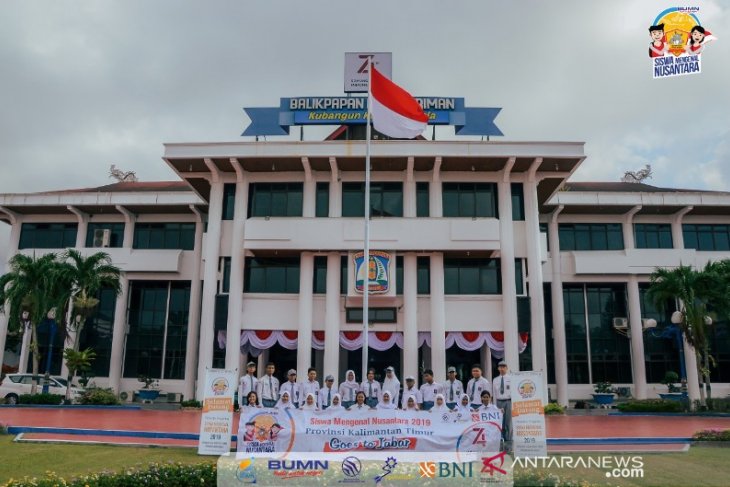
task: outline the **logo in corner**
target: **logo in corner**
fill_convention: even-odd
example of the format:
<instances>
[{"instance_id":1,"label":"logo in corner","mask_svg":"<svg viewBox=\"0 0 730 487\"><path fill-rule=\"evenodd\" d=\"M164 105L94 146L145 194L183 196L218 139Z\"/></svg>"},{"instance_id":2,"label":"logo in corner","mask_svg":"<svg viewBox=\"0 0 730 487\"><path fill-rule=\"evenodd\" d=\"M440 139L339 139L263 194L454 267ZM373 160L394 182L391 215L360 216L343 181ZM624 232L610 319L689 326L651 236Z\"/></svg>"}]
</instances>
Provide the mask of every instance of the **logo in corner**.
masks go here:
<instances>
[{"instance_id":1,"label":"logo in corner","mask_svg":"<svg viewBox=\"0 0 730 487\"><path fill-rule=\"evenodd\" d=\"M243 460L238 463L236 471L236 478L243 483L249 483L253 484L256 483L256 476L255 471L254 458L249 458Z\"/></svg>"}]
</instances>

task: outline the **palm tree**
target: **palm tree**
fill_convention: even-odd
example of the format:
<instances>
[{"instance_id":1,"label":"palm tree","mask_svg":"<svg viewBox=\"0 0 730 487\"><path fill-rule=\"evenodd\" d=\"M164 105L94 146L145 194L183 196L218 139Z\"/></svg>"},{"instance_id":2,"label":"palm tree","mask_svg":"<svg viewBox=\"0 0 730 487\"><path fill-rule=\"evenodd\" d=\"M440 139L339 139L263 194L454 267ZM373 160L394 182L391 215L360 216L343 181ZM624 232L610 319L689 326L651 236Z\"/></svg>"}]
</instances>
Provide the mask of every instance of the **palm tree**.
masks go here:
<instances>
[{"instance_id":1,"label":"palm tree","mask_svg":"<svg viewBox=\"0 0 730 487\"><path fill-rule=\"evenodd\" d=\"M707 336L707 326L711 324L710 313L714 310L728 308L724 303L727 280L723 278L719 267L711 263L701 270L696 270L689 266L682 266L672 269L657 268L651 275L648 295L659 309L665 309L668 302L677 301L679 309L673 319L681 329L686 340L694 349L698 370L705 386L700 389L701 406L706 406L705 389L710 393L709 360L709 344Z\"/></svg>"},{"instance_id":2,"label":"palm tree","mask_svg":"<svg viewBox=\"0 0 730 487\"><path fill-rule=\"evenodd\" d=\"M90 370L91 362L96 359L96 354L90 347L82 351L76 351L71 348L66 348L64 351L64 358L69 369L69 375L74 376L78 371L84 376ZM70 400L70 384L68 385L65 399Z\"/></svg>"},{"instance_id":3,"label":"palm tree","mask_svg":"<svg viewBox=\"0 0 730 487\"><path fill-rule=\"evenodd\" d=\"M117 296L121 291L120 277L121 273L120 269L112 264L111 258L107 253L99 252L85 257L78 251L74 249L68 249L62 256L61 271L64 281L71 283L70 302L73 317L67 325L67 329L75 332L75 337L71 349L75 352L79 352L80 335L84 325L99 302L97 295L103 289L112 289ZM75 370L67 360L68 375L66 398L70 399L70 386Z\"/></svg>"},{"instance_id":4,"label":"palm tree","mask_svg":"<svg viewBox=\"0 0 730 487\"><path fill-rule=\"evenodd\" d=\"M38 340L37 327L48 315L56 310L63 310L65 305L69 298L71 286L65 278L55 254L49 253L37 258L21 254L17 254L10 259L9 264L10 271L0 277L0 302L4 305L2 311L7 307L10 317L9 324L16 329L23 326L20 321L23 313L27 311L27 319L30 324L31 336L30 348L32 353L32 370L34 377L38 376L40 356L38 348ZM37 392L37 382L34 378L31 393Z\"/></svg>"}]
</instances>

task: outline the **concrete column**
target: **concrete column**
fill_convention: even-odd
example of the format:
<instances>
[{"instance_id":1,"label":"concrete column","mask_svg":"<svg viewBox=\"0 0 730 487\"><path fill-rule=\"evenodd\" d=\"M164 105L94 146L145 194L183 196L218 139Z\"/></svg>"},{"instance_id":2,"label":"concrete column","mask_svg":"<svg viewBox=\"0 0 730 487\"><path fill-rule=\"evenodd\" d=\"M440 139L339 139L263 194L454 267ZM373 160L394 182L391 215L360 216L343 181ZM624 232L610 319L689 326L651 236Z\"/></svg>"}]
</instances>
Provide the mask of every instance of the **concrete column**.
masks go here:
<instances>
[{"instance_id":1,"label":"concrete column","mask_svg":"<svg viewBox=\"0 0 730 487\"><path fill-rule=\"evenodd\" d=\"M443 216L442 188L440 176L441 157L437 157L434 164L433 174L433 178L429 187L429 215L433 218L438 218Z\"/></svg>"},{"instance_id":2,"label":"concrete column","mask_svg":"<svg viewBox=\"0 0 730 487\"><path fill-rule=\"evenodd\" d=\"M635 242L633 224L633 216L643 207L640 205L636 205L624 215L622 226L622 230L624 243L624 247L626 250L635 249Z\"/></svg>"},{"instance_id":3,"label":"concrete column","mask_svg":"<svg viewBox=\"0 0 730 487\"><path fill-rule=\"evenodd\" d=\"M30 344L31 340L32 332L30 327L23 327L23 335L21 343L21 349L19 359L18 373L27 373L29 355L30 353Z\"/></svg>"},{"instance_id":4,"label":"concrete column","mask_svg":"<svg viewBox=\"0 0 730 487\"><path fill-rule=\"evenodd\" d=\"M243 299L244 253L244 232L247 213L248 191L248 185L244 178L242 169L238 168L238 161L234 159L230 162L238 169L239 176L236 186L236 193L234 203L234 216L231 243L231 261L229 299L229 304L227 320L227 343L225 361L226 369L231 370L238 367L240 351L240 335L243 327L242 318ZM244 374L244 370L239 369L239 373Z\"/></svg>"},{"instance_id":5,"label":"concrete column","mask_svg":"<svg viewBox=\"0 0 730 487\"><path fill-rule=\"evenodd\" d=\"M504 358L510 370L519 371L519 337L517 319L517 308L516 299L514 237L512 214L511 193L511 187L507 173L499 184L498 189L500 232L500 243L503 323L504 337Z\"/></svg>"},{"instance_id":6,"label":"concrete column","mask_svg":"<svg viewBox=\"0 0 730 487\"><path fill-rule=\"evenodd\" d=\"M327 256L327 271L325 309L325 327L323 373L325 376L329 374L334 375L336 384L340 381L339 370L339 349L340 313L340 254L337 252L330 252Z\"/></svg>"},{"instance_id":7,"label":"concrete column","mask_svg":"<svg viewBox=\"0 0 730 487\"><path fill-rule=\"evenodd\" d=\"M684 244L682 226L683 221L683 217L693 209L693 206L687 206L675 214L672 221L671 227L673 243L673 247L676 249L683 249L685 248Z\"/></svg>"},{"instance_id":8,"label":"concrete column","mask_svg":"<svg viewBox=\"0 0 730 487\"><path fill-rule=\"evenodd\" d=\"M568 381L566 336L564 316L563 290L561 268L561 260L559 242L559 230L557 218L563 207L559 206L553 213L550 221L549 232L550 251L552 267L552 275L551 290L552 298L553 338L554 349L557 398L558 403L564 406L568 406Z\"/></svg>"},{"instance_id":9,"label":"concrete column","mask_svg":"<svg viewBox=\"0 0 730 487\"><path fill-rule=\"evenodd\" d=\"M307 218L311 218L315 217L316 211L316 182L313 177L309 161L307 157L303 157L302 162L305 173L305 179L303 185L303 217Z\"/></svg>"},{"instance_id":10,"label":"concrete column","mask_svg":"<svg viewBox=\"0 0 730 487\"><path fill-rule=\"evenodd\" d=\"M11 229L10 238L8 244L8 248L7 257L8 261L17 253L22 223L19 218L7 211L11 222ZM0 314L0 369L4 361L4 356L7 334L9 326L9 316L10 311L8 306L5 306L5 312ZM17 324L11 328L16 329ZM10 270L6 266L6 271ZM22 362L18 364L22 367Z\"/></svg>"},{"instance_id":11,"label":"concrete column","mask_svg":"<svg viewBox=\"0 0 730 487\"><path fill-rule=\"evenodd\" d=\"M687 377L688 396L690 401L690 405L693 406L693 401L700 400L700 386L695 348L690 345L684 337L683 334L683 342L685 362L685 366Z\"/></svg>"},{"instance_id":12,"label":"concrete column","mask_svg":"<svg viewBox=\"0 0 730 487\"><path fill-rule=\"evenodd\" d=\"M444 270L444 259L442 253L433 253L431 257L430 288L431 293L430 298L430 303L431 325L430 329L431 335L431 367L434 372L435 381L444 381L446 377L445 322L446 318L445 311Z\"/></svg>"},{"instance_id":13,"label":"concrete column","mask_svg":"<svg viewBox=\"0 0 730 487\"><path fill-rule=\"evenodd\" d=\"M313 285L314 255L310 252L302 252L300 259L300 278L299 299L298 316L297 371L299 377L304 378L307 374L307 370L311 365L312 333L313 307Z\"/></svg>"},{"instance_id":14,"label":"concrete column","mask_svg":"<svg viewBox=\"0 0 730 487\"><path fill-rule=\"evenodd\" d=\"M641 315L640 297L638 281L637 276L633 275L628 278L627 286L629 310L630 342L632 357L632 372L634 387L634 396L638 399L647 399L647 390L644 351L643 330Z\"/></svg>"},{"instance_id":15,"label":"concrete column","mask_svg":"<svg viewBox=\"0 0 730 487\"><path fill-rule=\"evenodd\" d=\"M213 357L213 347L215 338L214 321L220 248L222 211L223 183L216 177L211 184L208 218L208 230L206 240L206 247L204 251L204 274L199 347L198 384L204 384L206 369L212 367ZM202 401L203 393L201 388L196 389L196 398Z\"/></svg>"},{"instance_id":16,"label":"concrete column","mask_svg":"<svg viewBox=\"0 0 730 487\"><path fill-rule=\"evenodd\" d=\"M404 257L404 283L403 290L404 318L403 337L404 341L403 356L403 368L399 376L404 378L410 375L414 376L418 376L418 333L417 310L417 256L413 253L406 253Z\"/></svg>"},{"instance_id":17,"label":"concrete column","mask_svg":"<svg viewBox=\"0 0 730 487\"><path fill-rule=\"evenodd\" d=\"M195 397L195 384L197 373L197 367L198 361L197 348L200 326L200 313L202 285L201 280L202 254L202 239L204 231L204 225L203 216L199 210L192 204L191 209L196 214L196 218L193 274L192 272L190 301L188 319L188 330L186 342L186 355L183 397L187 400Z\"/></svg>"},{"instance_id":18,"label":"concrete column","mask_svg":"<svg viewBox=\"0 0 730 487\"><path fill-rule=\"evenodd\" d=\"M120 205L116 205L116 209L123 215L125 220L125 224L123 238L123 242L122 246L125 248L133 248L133 243L134 233L136 218L135 214L128 210L124 207Z\"/></svg>"},{"instance_id":19,"label":"concrete column","mask_svg":"<svg viewBox=\"0 0 730 487\"><path fill-rule=\"evenodd\" d=\"M481 346L480 353L481 364L483 372L483 376L487 378L491 382L493 373L492 368L492 354L491 349L486 343ZM471 377L465 378L465 382L469 382L468 381Z\"/></svg>"},{"instance_id":20,"label":"concrete column","mask_svg":"<svg viewBox=\"0 0 730 487\"><path fill-rule=\"evenodd\" d=\"M547 386L547 366L544 306L542 264L540 244L539 213L537 194L537 184L533 175L532 179L524 183L524 190L526 226L527 261L528 283L530 300L531 322L530 338L533 371L543 371L543 377Z\"/></svg>"},{"instance_id":21,"label":"concrete column","mask_svg":"<svg viewBox=\"0 0 730 487\"><path fill-rule=\"evenodd\" d=\"M332 157L330 159L331 174L329 200L329 218L338 218L342 216L341 195L341 185L336 158ZM336 380L339 379L335 376Z\"/></svg>"},{"instance_id":22,"label":"concrete column","mask_svg":"<svg viewBox=\"0 0 730 487\"><path fill-rule=\"evenodd\" d=\"M403 216L409 218L416 217L416 183L413 176L414 157L408 157L406 176L403 189Z\"/></svg>"},{"instance_id":23,"label":"concrete column","mask_svg":"<svg viewBox=\"0 0 730 487\"><path fill-rule=\"evenodd\" d=\"M121 291L116 300L112 339L109 375L109 386L118 394L121 392L120 387L121 382L125 343L127 331L127 313L130 283L125 273L123 273L120 279L120 283Z\"/></svg>"}]
</instances>

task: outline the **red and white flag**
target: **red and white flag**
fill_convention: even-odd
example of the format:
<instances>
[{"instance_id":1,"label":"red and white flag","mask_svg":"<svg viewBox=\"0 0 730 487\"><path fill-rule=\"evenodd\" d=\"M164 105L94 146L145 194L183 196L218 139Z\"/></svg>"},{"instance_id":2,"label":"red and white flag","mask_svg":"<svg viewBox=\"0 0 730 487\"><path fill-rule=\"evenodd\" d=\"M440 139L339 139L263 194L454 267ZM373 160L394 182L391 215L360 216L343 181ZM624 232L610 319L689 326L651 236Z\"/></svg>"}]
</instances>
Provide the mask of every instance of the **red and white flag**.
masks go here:
<instances>
[{"instance_id":1,"label":"red and white flag","mask_svg":"<svg viewBox=\"0 0 730 487\"><path fill-rule=\"evenodd\" d=\"M421 134L427 126L428 118L415 98L402 88L387 78L371 64L371 106L370 110L374 128L388 137L411 139Z\"/></svg>"}]
</instances>

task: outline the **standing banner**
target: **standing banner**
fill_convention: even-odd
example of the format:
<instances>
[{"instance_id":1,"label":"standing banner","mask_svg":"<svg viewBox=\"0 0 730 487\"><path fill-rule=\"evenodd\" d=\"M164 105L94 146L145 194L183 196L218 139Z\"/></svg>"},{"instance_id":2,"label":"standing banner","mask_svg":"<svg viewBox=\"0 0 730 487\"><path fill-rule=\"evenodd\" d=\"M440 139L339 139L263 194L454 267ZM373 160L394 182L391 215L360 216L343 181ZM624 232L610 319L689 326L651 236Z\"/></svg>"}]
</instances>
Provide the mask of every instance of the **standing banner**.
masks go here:
<instances>
[{"instance_id":1,"label":"standing banner","mask_svg":"<svg viewBox=\"0 0 730 487\"><path fill-rule=\"evenodd\" d=\"M515 457L547 457L546 431L543 399L545 395L542 373L534 371L510 372L512 386L511 391L512 413L513 447Z\"/></svg>"},{"instance_id":2,"label":"standing banner","mask_svg":"<svg viewBox=\"0 0 730 487\"><path fill-rule=\"evenodd\" d=\"M231 438L233 431L233 416L234 396L238 375L237 369L232 370L218 369L206 369L203 404L199 438L198 455L222 455L230 452Z\"/></svg>"}]
</instances>

